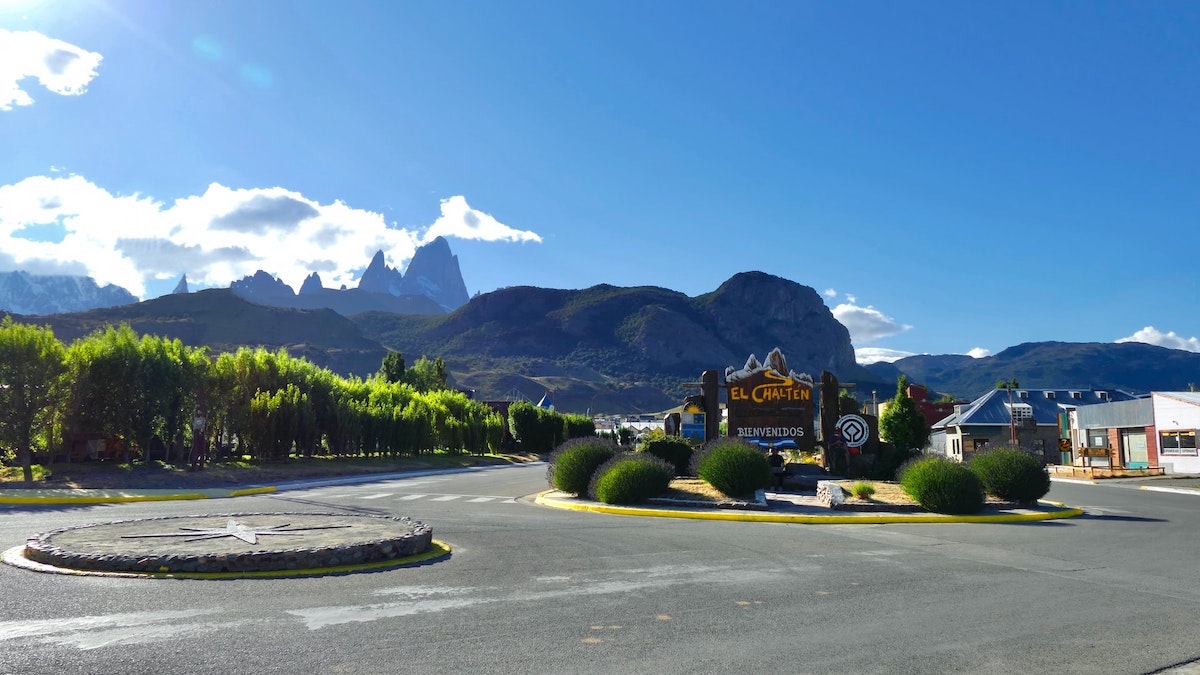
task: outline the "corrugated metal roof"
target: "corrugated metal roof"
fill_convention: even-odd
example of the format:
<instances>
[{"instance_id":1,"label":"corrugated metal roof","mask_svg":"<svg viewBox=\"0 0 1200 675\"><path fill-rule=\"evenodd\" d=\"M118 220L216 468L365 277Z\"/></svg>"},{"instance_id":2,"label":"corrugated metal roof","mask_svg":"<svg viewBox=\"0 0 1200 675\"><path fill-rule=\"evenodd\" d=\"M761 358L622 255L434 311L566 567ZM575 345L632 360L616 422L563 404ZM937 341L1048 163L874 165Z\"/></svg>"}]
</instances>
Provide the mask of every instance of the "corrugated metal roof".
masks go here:
<instances>
[{"instance_id":1,"label":"corrugated metal roof","mask_svg":"<svg viewBox=\"0 0 1200 675\"><path fill-rule=\"evenodd\" d=\"M1070 408L1117 401L1132 400L1133 395L1117 390L1024 389L1013 389L1011 402L1030 405L1036 425L1058 425L1058 415ZM934 425L934 429L968 425L1009 425L1011 419L1009 409L1009 390L997 389L985 394Z\"/></svg>"},{"instance_id":2,"label":"corrugated metal roof","mask_svg":"<svg viewBox=\"0 0 1200 675\"><path fill-rule=\"evenodd\" d=\"M1155 394L1166 397L1172 398L1200 406L1200 392L1172 392L1152 392Z\"/></svg>"}]
</instances>

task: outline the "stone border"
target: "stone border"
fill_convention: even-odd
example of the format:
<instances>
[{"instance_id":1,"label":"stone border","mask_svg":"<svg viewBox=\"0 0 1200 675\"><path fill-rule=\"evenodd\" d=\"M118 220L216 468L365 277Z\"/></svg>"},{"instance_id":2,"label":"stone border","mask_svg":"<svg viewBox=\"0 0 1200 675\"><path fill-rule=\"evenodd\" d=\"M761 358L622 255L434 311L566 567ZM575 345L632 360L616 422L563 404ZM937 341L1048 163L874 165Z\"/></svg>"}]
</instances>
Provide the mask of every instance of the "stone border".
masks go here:
<instances>
[{"instance_id":1,"label":"stone border","mask_svg":"<svg viewBox=\"0 0 1200 675\"><path fill-rule=\"evenodd\" d=\"M432 528L411 518L354 514L280 512L267 514L261 513L210 514L132 519L61 528L38 534L28 539L23 552L25 559L56 567L101 572L162 573L238 573L327 568L374 563L417 555L428 551L432 546ZM392 521L405 525L409 531L398 536L341 545L218 554L176 554L157 556L82 553L65 550L50 541L58 533L93 527L141 522L166 521L194 518L232 518L266 516L328 516L340 518L373 518Z\"/></svg>"}]
</instances>

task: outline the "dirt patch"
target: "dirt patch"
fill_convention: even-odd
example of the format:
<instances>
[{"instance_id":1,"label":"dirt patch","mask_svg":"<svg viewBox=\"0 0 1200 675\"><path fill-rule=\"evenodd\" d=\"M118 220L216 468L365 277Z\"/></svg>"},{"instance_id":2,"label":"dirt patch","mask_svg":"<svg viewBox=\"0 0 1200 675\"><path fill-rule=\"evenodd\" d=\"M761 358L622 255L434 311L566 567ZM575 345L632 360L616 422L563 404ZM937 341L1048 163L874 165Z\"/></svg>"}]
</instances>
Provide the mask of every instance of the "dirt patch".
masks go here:
<instances>
[{"instance_id":1,"label":"dirt patch","mask_svg":"<svg viewBox=\"0 0 1200 675\"><path fill-rule=\"evenodd\" d=\"M880 481L860 481L847 480L836 482L846 492L847 503L872 504L884 504L907 505L917 503L896 483ZM861 499L854 497L851 491L853 486L861 482L867 483L875 487L875 492L869 499Z\"/></svg>"},{"instance_id":2,"label":"dirt patch","mask_svg":"<svg viewBox=\"0 0 1200 675\"><path fill-rule=\"evenodd\" d=\"M717 490L706 481L695 478L677 478L672 480L668 491L661 496L667 498L700 501L707 501L715 503L730 501L732 498Z\"/></svg>"}]
</instances>

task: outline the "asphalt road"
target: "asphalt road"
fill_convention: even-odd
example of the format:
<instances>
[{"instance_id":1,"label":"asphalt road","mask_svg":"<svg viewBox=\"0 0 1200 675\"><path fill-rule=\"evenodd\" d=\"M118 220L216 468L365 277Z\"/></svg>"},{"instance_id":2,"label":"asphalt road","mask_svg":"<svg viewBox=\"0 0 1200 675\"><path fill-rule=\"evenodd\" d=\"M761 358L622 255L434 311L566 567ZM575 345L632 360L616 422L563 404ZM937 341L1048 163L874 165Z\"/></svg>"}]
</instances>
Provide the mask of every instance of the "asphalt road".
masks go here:
<instances>
[{"instance_id":1,"label":"asphalt road","mask_svg":"<svg viewBox=\"0 0 1200 675\"><path fill-rule=\"evenodd\" d=\"M526 497L546 487L543 465L298 490L231 500L68 507L16 507L0 510L0 549L16 546L33 532L79 523L174 514L291 511L386 513L424 520L454 549L451 558L410 569L309 579L206 581L123 579L45 575L0 565L0 673L376 673L435 672L576 673L880 672L917 673L1149 673L1200 658L1199 496L1148 492L1127 487L1055 484L1050 497L1087 509L1085 518L1024 524L788 525L625 517L535 507Z\"/></svg>"}]
</instances>

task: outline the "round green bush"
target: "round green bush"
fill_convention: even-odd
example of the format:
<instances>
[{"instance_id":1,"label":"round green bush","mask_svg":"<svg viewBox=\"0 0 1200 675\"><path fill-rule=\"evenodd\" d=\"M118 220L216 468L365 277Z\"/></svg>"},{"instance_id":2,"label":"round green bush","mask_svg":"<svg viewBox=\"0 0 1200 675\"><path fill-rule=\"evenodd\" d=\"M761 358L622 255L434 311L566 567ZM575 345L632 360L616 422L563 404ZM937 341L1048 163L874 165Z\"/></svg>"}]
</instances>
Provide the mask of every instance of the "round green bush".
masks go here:
<instances>
[{"instance_id":1,"label":"round green bush","mask_svg":"<svg viewBox=\"0 0 1200 675\"><path fill-rule=\"evenodd\" d=\"M970 514L979 512L984 504L984 492L982 483L976 474L964 465L941 457L931 456L913 460L902 467L899 476L901 487L926 510L938 513L953 514Z\"/></svg>"},{"instance_id":2,"label":"round green bush","mask_svg":"<svg viewBox=\"0 0 1200 675\"><path fill-rule=\"evenodd\" d=\"M761 448L738 438L723 437L711 441L695 454L692 461L693 474L702 479L724 494L733 497L746 497L771 484L773 476L765 454Z\"/></svg>"},{"instance_id":3,"label":"round green bush","mask_svg":"<svg viewBox=\"0 0 1200 675\"><path fill-rule=\"evenodd\" d=\"M550 455L547 477L551 487L560 491L577 495L586 494L593 475L598 468L618 453L618 448L610 441L597 437L572 439L558 446Z\"/></svg>"},{"instance_id":4,"label":"round green bush","mask_svg":"<svg viewBox=\"0 0 1200 675\"><path fill-rule=\"evenodd\" d=\"M649 498L666 492L675 473L671 464L657 457L643 453L623 453L614 457L596 470L588 489L589 496L598 501L608 504L632 504L642 502Z\"/></svg>"},{"instance_id":5,"label":"round green bush","mask_svg":"<svg viewBox=\"0 0 1200 675\"><path fill-rule=\"evenodd\" d=\"M665 437L646 440L641 446L640 450L663 460L672 465L675 475L687 475L694 449L684 439L677 437Z\"/></svg>"},{"instance_id":6,"label":"round green bush","mask_svg":"<svg viewBox=\"0 0 1200 675\"><path fill-rule=\"evenodd\" d=\"M1034 503L1049 492L1051 485L1049 476L1040 460L1030 454L1013 447L1002 446L979 453L969 461L967 466L980 478L987 493L1004 500L1027 504Z\"/></svg>"}]
</instances>

